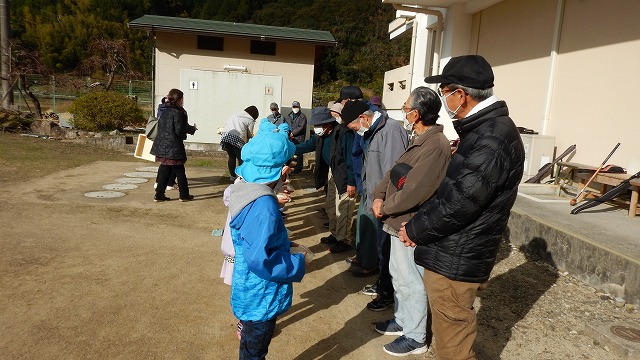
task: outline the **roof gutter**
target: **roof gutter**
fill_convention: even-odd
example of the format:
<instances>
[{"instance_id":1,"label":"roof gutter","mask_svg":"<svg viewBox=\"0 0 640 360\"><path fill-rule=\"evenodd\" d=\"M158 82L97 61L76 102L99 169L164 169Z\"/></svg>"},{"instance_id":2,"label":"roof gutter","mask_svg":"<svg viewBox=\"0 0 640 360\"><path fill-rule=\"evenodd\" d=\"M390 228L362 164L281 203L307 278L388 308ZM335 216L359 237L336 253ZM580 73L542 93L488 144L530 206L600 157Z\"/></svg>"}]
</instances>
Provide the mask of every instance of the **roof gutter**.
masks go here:
<instances>
[{"instance_id":1,"label":"roof gutter","mask_svg":"<svg viewBox=\"0 0 640 360\"><path fill-rule=\"evenodd\" d=\"M550 55L550 59L548 79L546 94L545 103L541 134L546 135L548 134L548 130L551 112L551 108L553 96L553 87L554 89L556 71L560 40L561 39L565 5L565 0L560 0L557 2L556 17L554 27L554 31L552 43L552 49Z\"/></svg>"},{"instance_id":2,"label":"roof gutter","mask_svg":"<svg viewBox=\"0 0 640 360\"><path fill-rule=\"evenodd\" d=\"M167 26L162 26L143 24L129 23L128 26L131 29L142 29L148 31L163 31L175 33L180 33L200 35L218 36L236 38L247 38L256 40L267 41L293 42L298 43L303 43L326 46L336 46L338 41L308 40L303 40L295 38L285 37L278 37L259 35L251 35L235 34L227 32L222 32L202 30L195 30L192 28L187 28Z\"/></svg>"}]
</instances>

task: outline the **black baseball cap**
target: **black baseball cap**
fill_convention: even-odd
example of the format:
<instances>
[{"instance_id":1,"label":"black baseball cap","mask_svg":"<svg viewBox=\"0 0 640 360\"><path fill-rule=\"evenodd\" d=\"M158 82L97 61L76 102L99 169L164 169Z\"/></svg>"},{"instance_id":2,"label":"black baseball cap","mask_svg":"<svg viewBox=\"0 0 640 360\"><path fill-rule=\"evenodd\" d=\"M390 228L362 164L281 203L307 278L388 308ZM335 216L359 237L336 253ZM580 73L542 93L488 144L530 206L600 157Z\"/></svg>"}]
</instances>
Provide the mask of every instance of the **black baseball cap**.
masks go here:
<instances>
[{"instance_id":1,"label":"black baseball cap","mask_svg":"<svg viewBox=\"0 0 640 360\"><path fill-rule=\"evenodd\" d=\"M491 67L484 57L477 55L466 55L464 56L452 57L443 69L442 74L426 77L424 82L429 83L451 84L453 83L467 87L477 89L486 89L494 87L494 75Z\"/></svg>"},{"instance_id":2,"label":"black baseball cap","mask_svg":"<svg viewBox=\"0 0 640 360\"><path fill-rule=\"evenodd\" d=\"M360 88L356 86L350 85L349 86L345 86L341 89L340 94L340 99L342 100L349 99L354 100L363 98L363 94Z\"/></svg>"},{"instance_id":3,"label":"black baseball cap","mask_svg":"<svg viewBox=\"0 0 640 360\"><path fill-rule=\"evenodd\" d=\"M356 100L354 101L348 101L344 106L341 113L341 119L345 125L356 119L365 112L370 109L368 104L361 100Z\"/></svg>"}]
</instances>

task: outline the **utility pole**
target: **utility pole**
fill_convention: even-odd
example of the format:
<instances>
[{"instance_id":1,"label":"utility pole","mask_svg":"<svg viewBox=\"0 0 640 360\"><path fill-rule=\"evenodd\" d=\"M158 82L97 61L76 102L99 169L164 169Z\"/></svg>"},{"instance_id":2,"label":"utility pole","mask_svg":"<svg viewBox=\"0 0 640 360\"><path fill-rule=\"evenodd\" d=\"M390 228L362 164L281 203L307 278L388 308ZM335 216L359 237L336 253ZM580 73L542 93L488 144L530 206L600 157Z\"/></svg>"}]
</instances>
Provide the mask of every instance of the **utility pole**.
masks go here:
<instances>
[{"instance_id":1,"label":"utility pole","mask_svg":"<svg viewBox=\"0 0 640 360\"><path fill-rule=\"evenodd\" d=\"M3 99L2 102L2 107L8 110L13 102L13 92L11 88L11 81L10 77L11 69L11 64L10 29L9 6L9 0L0 0L0 64L1 68L0 75L2 86Z\"/></svg>"}]
</instances>

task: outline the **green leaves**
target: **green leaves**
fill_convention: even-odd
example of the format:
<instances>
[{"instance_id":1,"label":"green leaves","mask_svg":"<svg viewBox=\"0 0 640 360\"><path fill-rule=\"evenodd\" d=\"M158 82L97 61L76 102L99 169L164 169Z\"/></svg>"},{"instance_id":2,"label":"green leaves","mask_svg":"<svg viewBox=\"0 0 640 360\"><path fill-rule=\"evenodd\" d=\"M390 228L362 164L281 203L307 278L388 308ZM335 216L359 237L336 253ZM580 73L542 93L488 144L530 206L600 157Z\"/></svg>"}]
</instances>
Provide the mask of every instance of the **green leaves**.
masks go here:
<instances>
[{"instance_id":1,"label":"green leaves","mask_svg":"<svg viewBox=\"0 0 640 360\"><path fill-rule=\"evenodd\" d=\"M116 129L122 129L129 125L136 126L140 126L145 122L141 109L138 107L136 102L119 93L108 91L103 92L102 91L90 93L75 100L70 108L70 112L74 115L72 123L74 127L84 130L93 131L110 131Z\"/></svg>"},{"instance_id":2,"label":"green leaves","mask_svg":"<svg viewBox=\"0 0 640 360\"><path fill-rule=\"evenodd\" d=\"M315 84L325 84L336 81L357 85L381 93L384 72L407 64L409 60L410 37L388 41L387 24L395 18L395 11L392 6L377 0L345 1L341 0L109 0L11 0L12 34L41 53L43 61L49 69L59 71L74 71L81 62L90 56L88 50L97 37L112 40L125 39L129 44L132 70L147 75L151 73L151 40L144 32L128 30L126 23L145 14L198 18L232 22L246 22L265 25L323 30L331 32L338 42L337 47L324 49L314 78Z\"/></svg>"}]
</instances>

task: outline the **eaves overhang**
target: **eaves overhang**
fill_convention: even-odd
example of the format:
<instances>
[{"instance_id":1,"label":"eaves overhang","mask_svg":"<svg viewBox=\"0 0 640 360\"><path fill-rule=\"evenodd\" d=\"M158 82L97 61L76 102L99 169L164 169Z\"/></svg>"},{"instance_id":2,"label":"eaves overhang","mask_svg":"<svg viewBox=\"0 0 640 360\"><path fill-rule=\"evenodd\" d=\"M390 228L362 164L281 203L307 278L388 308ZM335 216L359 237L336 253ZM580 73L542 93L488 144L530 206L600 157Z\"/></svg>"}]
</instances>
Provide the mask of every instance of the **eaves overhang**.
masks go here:
<instances>
[{"instance_id":1,"label":"eaves overhang","mask_svg":"<svg viewBox=\"0 0 640 360\"><path fill-rule=\"evenodd\" d=\"M159 16L155 15L145 15L128 23L129 29L138 29L153 32L187 33L192 34L227 37L246 38L265 41L288 42L292 42L303 43L331 47L337 44L335 38L327 31L280 27L261 25L186 18Z\"/></svg>"}]
</instances>

